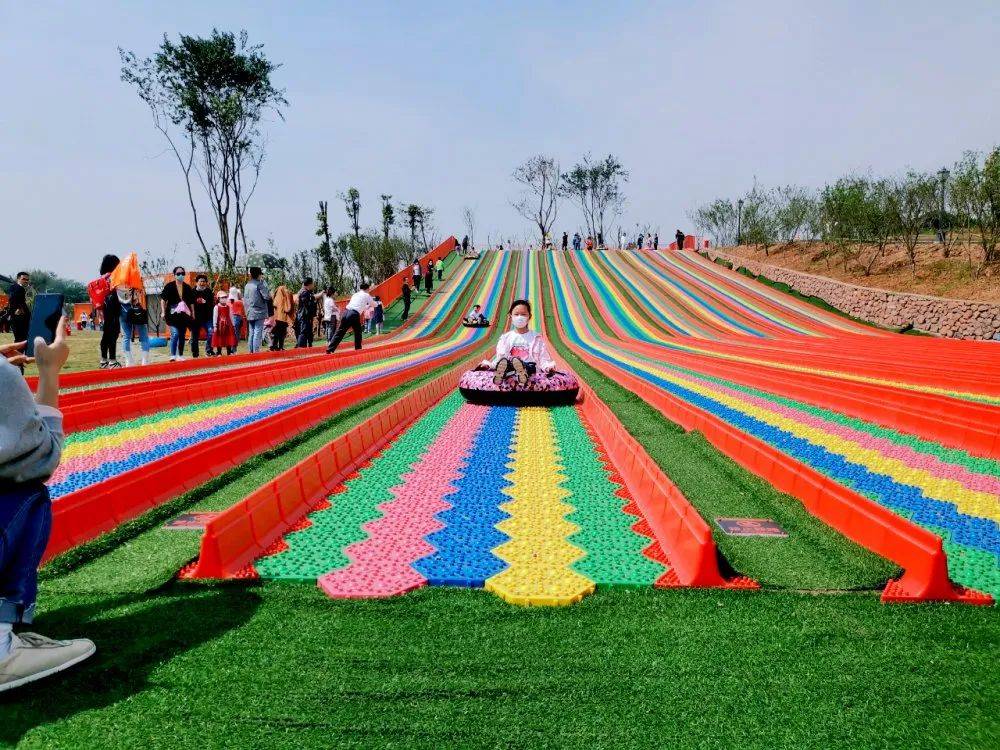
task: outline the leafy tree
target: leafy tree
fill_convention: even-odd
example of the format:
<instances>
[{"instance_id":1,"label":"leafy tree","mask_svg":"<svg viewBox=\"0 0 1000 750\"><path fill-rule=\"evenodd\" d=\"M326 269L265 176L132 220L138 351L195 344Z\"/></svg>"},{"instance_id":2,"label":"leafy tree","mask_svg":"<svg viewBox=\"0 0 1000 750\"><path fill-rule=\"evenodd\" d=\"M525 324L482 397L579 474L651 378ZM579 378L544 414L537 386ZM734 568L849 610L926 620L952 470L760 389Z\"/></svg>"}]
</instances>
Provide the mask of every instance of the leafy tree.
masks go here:
<instances>
[{"instance_id":1,"label":"leafy tree","mask_svg":"<svg viewBox=\"0 0 1000 750\"><path fill-rule=\"evenodd\" d=\"M996 147L984 156L977 152L967 151L961 160L957 162L952 172L951 200L957 211L967 217L970 226L975 228L983 255L983 266L1000 263L1000 167L1000 147Z\"/></svg>"},{"instance_id":2,"label":"leafy tree","mask_svg":"<svg viewBox=\"0 0 1000 750\"><path fill-rule=\"evenodd\" d=\"M816 209L816 204L810 192L805 188L793 185L788 185L777 189L775 196L775 216L778 231L782 240L789 243L794 241L812 224L812 217Z\"/></svg>"},{"instance_id":3,"label":"leafy tree","mask_svg":"<svg viewBox=\"0 0 1000 750\"><path fill-rule=\"evenodd\" d=\"M699 232L710 234L716 245L725 247L735 245L737 241L738 222L737 211L731 200L718 198L713 201L698 208L689 217Z\"/></svg>"},{"instance_id":4,"label":"leafy tree","mask_svg":"<svg viewBox=\"0 0 1000 750\"><path fill-rule=\"evenodd\" d=\"M550 234L558 213L558 201L560 194L561 175L559 165L551 156L537 155L527 160L516 168L512 176L515 182L522 187L522 194L512 202L512 206L526 219L537 227L543 248L546 238Z\"/></svg>"},{"instance_id":5,"label":"leafy tree","mask_svg":"<svg viewBox=\"0 0 1000 750\"><path fill-rule=\"evenodd\" d=\"M395 222L395 211L391 203L392 196L388 194L383 194L380 196L383 203L382 210L382 226L384 239L388 242L391 229Z\"/></svg>"},{"instance_id":6,"label":"leafy tree","mask_svg":"<svg viewBox=\"0 0 1000 750\"><path fill-rule=\"evenodd\" d=\"M326 201L320 201L317 216L318 225L315 234L320 238L320 242L316 250L316 254L322 271L322 277L326 280L324 285L330 285L338 292L346 291L347 285L344 276L345 267L342 256L334 253L334 245L331 239L328 218L328 205Z\"/></svg>"},{"instance_id":7,"label":"leafy tree","mask_svg":"<svg viewBox=\"0 0 1000 750\"><path fill-rule=\"evenodd\" d=\"M354 187L350 187L346 193L341 193L339 197L344 201L346 212L349 218L355 237L360 236L360 192Z\"/></svg>"},{"instance_id":8,"label":"leafy tree","mask_svg":"<svg viewBox=\"0 0 1000 750\"><path fill-rule=\"evenodd\" d=\"M605 230L605 221L612 222L620 213L626 201L620 184L628 181L629 173L615 157L610 154L601 161L593 162L589 154L585 154L581 163L575 164L571 171L562 175L562 195L576 201L579 205L584 216L588 234L603 237Z\"/></svg>"},{"instance_id":9,"label":"leafy tree","mask_svg":"<svg viewBox=\"0 0 1000 750\"><path fill-rule=\"evenodd\" d=\"M775 244L778 238L780 228L777 217L776 204L773 192L762 190L755 184L751 191L746 194L743 199L742 236L743 241L760 246L764 250L765 256L769 255L769 247Z\"/></svg>"},{"instance_id":10,"label":"leafy tree","mask_svg":"<svg viewBox=\"0 0 1000 750\"><path fill-rule=\"evenodd\" d=\"M928 218L935 209L937 190L937 181L935 175L911 171L903 177L891 182L891 231L895 232L904 246L912 269L916 268L916 249L920 235L927 225Z\"/></svg>"},{"instance_id":11,"label":"leafy tree","mask_svg":"<svg viewBox=\"0 0 1000 750\"><path fill-rule=\"evenodd\" d=\"M820 195L819 208L822 239L833 247L835 252L843 257L845 271L849 269L850 262L857 254L856 246L861 238L861 222L868 188L866 177L847 176L824 188Z\"/></svg>"},{"instance_id":12,"label":"leafy tree","mask_svg":"<svg viewBox=\"0 0 1000 750\"><path fill-rule=\"evenodd\" d=\"M417 232L422 220L421 216L422 208L418 205L412 203L401 207L402 212L406 217L406 224L410 233L410 244L414 257L416 254L416 246Z\"/></svg>"},{"instance_id":13,"label":"leafy tree","mask_svg":"<svg viewBox=\"0 0 1000 750\"><path fill-rule=\"evenodd\" d=\"M245 224L247 209L257 185L265 155L265 138L260 125L269 110L282 117L281 107L288 104L283 91L272 84L271 78L278 65L264 56L262 45L250 45L245 30L238 35L214 30L209 38L181 35L175 44L165 35L156 55L140 60L135 53L119 49L122 81L134 86L140 98L149 107L155 128L164 136L182 171L196 234L206 260L211 263L210 243L204 237L194 194L197 183L204 189L218 234L218 251L223 269L232 270L241 251L248 252Z\"/></svg>"},{"instance_id":14,"label":"leafy tree","mask_svg":"<svg viewBox=\"0 0 1000 750\"><path fill-rule=\"evenodd\" d=\"M862 183L863 199L859 206L860 213L856 219L858 227L859 257L861 253L860 247L862 243L874 245L869 251L869 258L861 263L861 269L865 276L870 276L878 259L884 256L886 245L898 236L898 196L893 181L883 178L875 180L867 180Z\"/></svg>"},{"instance_id":15,"label":"leafy tree","mask_svg":"<svg viewBox=\"0 0 1000 750\"><path fill-rule=\"evenodd\" d=\"M374 232L365 232L356 236L346 235L341 238L350 246L360 279L378 282L398 272L401 262L409 261L411 250L405 241L392 236L387 240L382 236Z\"/></svg>"}]
</instances>

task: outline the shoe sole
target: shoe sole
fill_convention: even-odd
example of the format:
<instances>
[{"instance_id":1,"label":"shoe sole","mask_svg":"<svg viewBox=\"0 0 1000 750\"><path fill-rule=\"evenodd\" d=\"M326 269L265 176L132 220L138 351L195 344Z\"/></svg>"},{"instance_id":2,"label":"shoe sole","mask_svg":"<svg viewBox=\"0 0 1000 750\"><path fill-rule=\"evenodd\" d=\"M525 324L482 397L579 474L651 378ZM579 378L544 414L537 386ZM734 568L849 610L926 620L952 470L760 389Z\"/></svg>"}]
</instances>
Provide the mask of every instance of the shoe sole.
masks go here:
<instances>
[{"instance_id":1,"label":"shoe sole","mask_svg":"<svg viewBox=\"0 0 1000 750\"><path fill-rule=\"evenodd\" d=\"M51 668L42 672L36 673L2 685L0 685L0 693L25 685L63 671L70 668L92 656L96 651L96 644L86 652L64 663Z\"/></svg>"}]
</instances>

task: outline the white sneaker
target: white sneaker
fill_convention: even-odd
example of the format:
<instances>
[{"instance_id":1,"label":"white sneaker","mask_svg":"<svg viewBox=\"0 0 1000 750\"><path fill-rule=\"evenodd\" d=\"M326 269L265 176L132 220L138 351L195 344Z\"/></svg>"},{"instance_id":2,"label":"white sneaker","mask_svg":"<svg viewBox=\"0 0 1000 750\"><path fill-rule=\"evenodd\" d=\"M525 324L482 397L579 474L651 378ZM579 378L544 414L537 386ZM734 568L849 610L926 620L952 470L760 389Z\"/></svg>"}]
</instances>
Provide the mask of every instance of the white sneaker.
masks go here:
<instances>
[{"instance_id":1,"label":"white sneaker","mask_svg":"<svg viewBox=\"0 0 1000 750\"><path fill-rule=\"evenodd\" d=\"M148 365L149 363L149 357L148 353L144 352L141 355L141 365Z\"/></svg>"},{"instance_id":2,"label":"white sneaker","mask_svg":"<svg viewBox=\"0 0 1000 750\"><path fill-rule=\"evenodd\" d=\"M174 362L176 358L174 356L170 356L168 360L170 362Z\"/></svg>"},{"instance_id":3,"label":"white sneaker","mask_svg":"<svg viewBox=\"0 0 1000 750\"><path fill-rule=\"evenodd\" d=\"M88 639L78 639L67 641L54 640L34 633L11 634L11 650L7 657L0 661L0 692L12 689L62 671L90 657L96 650L95 644Z\"/></svg>"},{"instance_id":4,"label":"white sneaker","mask_svg":"<svg viewBox=\"0 0 1000 750\"><path fill-rule=\"evenodd\" d=\"M181 362L185 361L186 359L184 356L180 356L180 355L176 357L176 361Z\"/></svg>"}]
</instances>

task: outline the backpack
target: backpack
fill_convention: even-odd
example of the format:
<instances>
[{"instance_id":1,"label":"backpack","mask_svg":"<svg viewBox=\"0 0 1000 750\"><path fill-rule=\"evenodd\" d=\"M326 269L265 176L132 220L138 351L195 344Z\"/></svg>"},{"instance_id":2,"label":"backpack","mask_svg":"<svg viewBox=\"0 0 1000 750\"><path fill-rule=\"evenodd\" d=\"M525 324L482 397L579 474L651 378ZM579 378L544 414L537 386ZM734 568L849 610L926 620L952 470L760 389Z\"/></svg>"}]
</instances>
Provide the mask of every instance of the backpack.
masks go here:
<instances>
[{"instance_id":1,"label":"backpack","mask_svg":"<svg viewBox=\"0 0 1000 750\"><path fill-rule=\"evenodd\" d=\"M108 276L103 275L88 283L87 288L90 300L95 309L101 307L105 299L111 290Z\"/></svg>"}]
</instances>

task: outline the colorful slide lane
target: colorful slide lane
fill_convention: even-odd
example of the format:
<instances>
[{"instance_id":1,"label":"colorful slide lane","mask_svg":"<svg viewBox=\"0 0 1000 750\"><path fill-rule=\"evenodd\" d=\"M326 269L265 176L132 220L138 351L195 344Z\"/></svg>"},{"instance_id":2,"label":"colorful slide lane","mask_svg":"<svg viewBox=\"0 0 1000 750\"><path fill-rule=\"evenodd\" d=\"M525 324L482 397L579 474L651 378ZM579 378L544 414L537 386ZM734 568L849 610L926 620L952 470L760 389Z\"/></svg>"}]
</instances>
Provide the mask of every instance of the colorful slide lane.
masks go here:
<instances>
[{"instance_id":1,"label":"colorful slide lane","mask_svg":"<svg viewBox=\"0 0 1000 750\"><path fill-rule=\"evenodd\" d=\"M1000 518L1000 463L993 457L986 458L943 447L918 436L908 435L730 380L707 375L697 369L674 365L665 349L654 357L625 336L611 337L602 331L581 300L593 287L581 288L571 266L576 259L553 253L545 263L553 281L561 327L572 344L589 356L643 379L684 402L709 413L828 477L942 537L947 551L951 578L961 584L994 594L1000 592L1000 535L997 523ZM614 303L600 308L608 315L626 317L637 312L621 297Z\"/></svg>"},{"instance_id":2,"label":"colorful slide lane","mask_svg":"<svg viewBox=\"0 0 1000 750\"><path fill-rule=\"evenodd\" d=\"M280 551L256 561L254 569L261 578L315 581L330 597L363 598L400 594L427 584L484 588L515 604L568 605L603 585L652 586L668 572L661 555L649 550L653 540L634 529L642 523L575 407L538 408L486 407L464 403L457 393L450 394L328 499L330 506L310 514L308 526L287 535Z\"/></svg>"}]
</instances>

